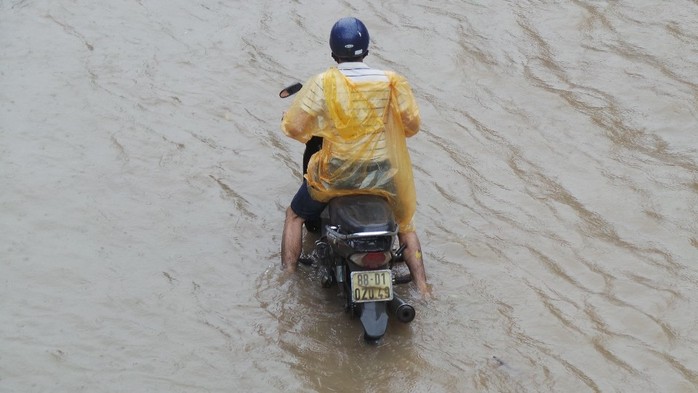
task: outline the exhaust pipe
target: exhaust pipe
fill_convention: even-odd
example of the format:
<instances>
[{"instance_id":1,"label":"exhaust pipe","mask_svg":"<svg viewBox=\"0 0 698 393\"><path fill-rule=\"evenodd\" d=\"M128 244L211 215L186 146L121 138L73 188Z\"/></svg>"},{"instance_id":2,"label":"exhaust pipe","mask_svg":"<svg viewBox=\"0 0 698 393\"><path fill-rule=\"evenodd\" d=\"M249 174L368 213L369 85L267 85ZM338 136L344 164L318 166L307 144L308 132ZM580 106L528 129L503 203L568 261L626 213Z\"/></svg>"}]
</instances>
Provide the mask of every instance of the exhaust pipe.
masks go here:
<instances>
[{"instance_id":1,"label":"exhaust pipe","mask_svg":"<svg viewBox=\"0 0 698 393\"><path fill-rule=\"evenodd\" d=\"M392 313L395 314L398 320L403 323L408 323L412 321L415 317L416 313L414 308L410 305L400 298L394 295L393 299L389 303L389 307Z\"/></svg>"}]
</instances>

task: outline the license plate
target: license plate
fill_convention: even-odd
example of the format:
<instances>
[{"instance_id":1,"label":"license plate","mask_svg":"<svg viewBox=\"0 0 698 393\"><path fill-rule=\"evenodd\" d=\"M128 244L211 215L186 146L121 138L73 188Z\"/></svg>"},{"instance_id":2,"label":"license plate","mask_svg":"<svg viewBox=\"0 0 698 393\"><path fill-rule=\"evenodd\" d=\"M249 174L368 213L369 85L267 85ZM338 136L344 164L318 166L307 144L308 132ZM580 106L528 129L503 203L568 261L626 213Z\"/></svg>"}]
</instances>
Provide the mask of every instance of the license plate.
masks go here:
<instances>
[{"instance_id":1,"label":"license plate","mask_svg":"<svg viewBox=\"0 0 698 393\"><path fill-rule=\"evenodd\" d=\"M356 271L351 273L352 301L358 303L376 301L385 301L392 300L393 296L392 278L390 270L375 270L373 271Z\"/></svg>"}]
</instances>

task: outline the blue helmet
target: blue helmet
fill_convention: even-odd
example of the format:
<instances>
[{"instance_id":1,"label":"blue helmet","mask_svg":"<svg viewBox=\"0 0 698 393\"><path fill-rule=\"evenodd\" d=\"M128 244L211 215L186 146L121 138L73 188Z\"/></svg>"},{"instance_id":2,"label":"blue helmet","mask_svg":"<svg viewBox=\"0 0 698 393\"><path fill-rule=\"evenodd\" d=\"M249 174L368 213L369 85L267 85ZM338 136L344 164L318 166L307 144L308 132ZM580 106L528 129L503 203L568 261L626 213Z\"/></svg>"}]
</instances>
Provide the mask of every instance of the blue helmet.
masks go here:
<instances>
[{"instance_id":1,"label":"blue helmet","mask_svg":"<svg viewBox=\"0 0 698 393\"><path fill-rule=\"evenodd\" d=\"M330 36L330 45L332 54L339 58L349 58L362 57L368 52L369 40L369 34L367 28L359 19L352 17L345 17L337 21L332 28Z\"/></svg>"}]
</instances>

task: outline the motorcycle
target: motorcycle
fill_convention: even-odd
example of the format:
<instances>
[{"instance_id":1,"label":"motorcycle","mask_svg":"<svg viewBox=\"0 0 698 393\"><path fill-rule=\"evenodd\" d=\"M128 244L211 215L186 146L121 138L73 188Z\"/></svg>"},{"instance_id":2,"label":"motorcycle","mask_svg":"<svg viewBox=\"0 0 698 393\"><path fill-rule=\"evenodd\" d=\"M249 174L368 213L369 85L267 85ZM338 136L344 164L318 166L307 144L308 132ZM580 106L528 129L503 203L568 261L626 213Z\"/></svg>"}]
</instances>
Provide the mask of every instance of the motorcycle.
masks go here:
<instances>
[{"instance_id":1,"label":"motorcycle","mask_svg":"<svg viewBox=\"0 0 698 393\"><path fill-rule=\"evenodd\" d=\"M416 316L415 308L396 294L393 286L411 283L412 278L404 262L403 253L405 246L399 244L398 229L392 210L384 198L372 195L349 195L331 199L318 222L305 222L306 230L320 235L306 262L319 268L321 285L326 288L337 287L347 312L354 318L359 318L363 328L363 336L366 341L375 343L385 335L390 313L403 323L410 323ZM306 145L303 160L304 175L309 158L321 148L322 138L313 137ZM301 90L303 84L297 83L282 90L278 95L282 98L286 98Z\"/></svg>"}]
</instances>

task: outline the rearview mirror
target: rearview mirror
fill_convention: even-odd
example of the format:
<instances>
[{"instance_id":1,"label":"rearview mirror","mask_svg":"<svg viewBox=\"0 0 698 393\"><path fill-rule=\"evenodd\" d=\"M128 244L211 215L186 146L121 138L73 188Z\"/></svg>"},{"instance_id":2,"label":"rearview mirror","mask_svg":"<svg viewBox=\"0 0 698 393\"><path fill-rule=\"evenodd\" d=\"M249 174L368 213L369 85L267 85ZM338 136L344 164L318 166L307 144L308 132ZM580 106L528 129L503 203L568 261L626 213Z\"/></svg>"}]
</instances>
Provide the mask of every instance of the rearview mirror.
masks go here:
<instances>
[{"instance_id":1,"label":"rearview mirror","mask_svg":"<svg viewBox=\"0 0 698 393\"><path fill-rule=\"evenodd\" d=\"M296 93L301 89L303 85L300 83L296 83L294 84L289 86L280 91L279 96L281 98L286 98Z\"/></svg>"}]
</instances>

